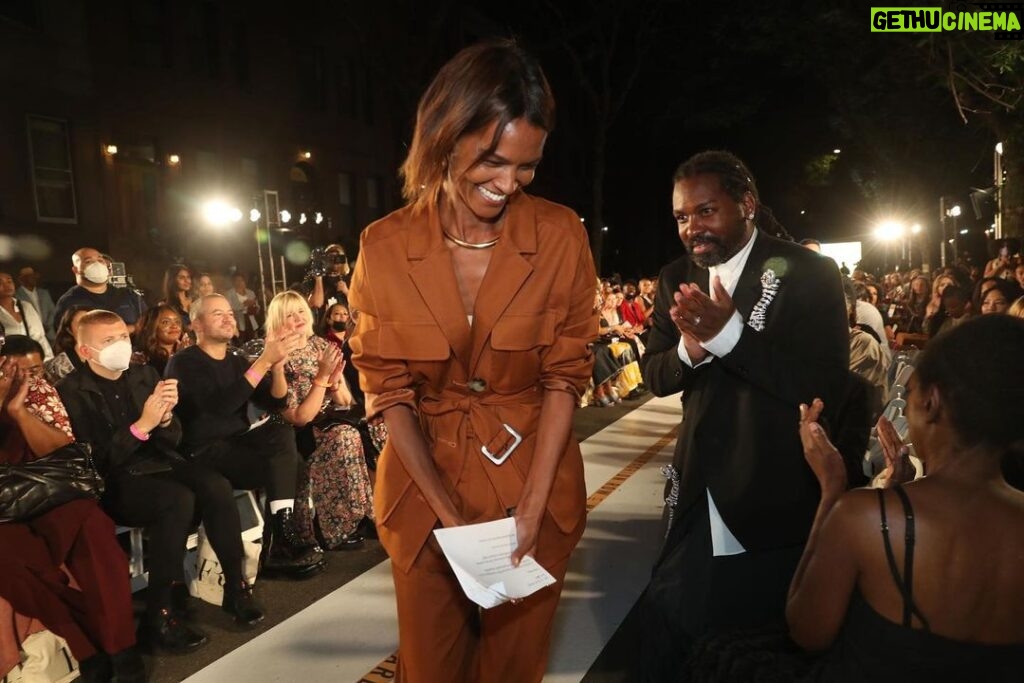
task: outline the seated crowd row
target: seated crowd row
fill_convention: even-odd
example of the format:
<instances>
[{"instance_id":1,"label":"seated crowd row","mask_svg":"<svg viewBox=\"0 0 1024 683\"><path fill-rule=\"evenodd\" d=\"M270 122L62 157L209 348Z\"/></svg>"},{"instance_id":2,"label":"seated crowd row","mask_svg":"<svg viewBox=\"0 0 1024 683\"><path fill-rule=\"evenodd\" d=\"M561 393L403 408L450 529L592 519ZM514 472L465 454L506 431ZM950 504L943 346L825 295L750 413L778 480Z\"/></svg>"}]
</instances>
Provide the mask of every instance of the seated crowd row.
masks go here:
<instances>
[{"instance_id":1,"label":"seated crowd row","mask_svg":"<svg viewBox=\"0 0 1024 683\"><path fill-rule=\"evenodd\" d=\"M243 571L242 529L233 489L259 489L265 492L267 517L260 559L260 578L301 578L313 575L325 566L324 550L357 548L373 529L371 466L387 435L382 420L360 421L358 381L346 360L347 310L341 303L329 306L315 335L313 314L304 296L290 290L274 297L266 311L266 337L259 352L247 356L231 346L239 338L234 307L226 297L209 293L190 302L191 335L185 335L182 317L172 304L159 304L138 317L133 351L131 328L119 314L105 309L68 308L55 334L56 357L46 361L44 345L29 336L8 334L0 352L0 436L3 463L16 464L38 458L76 441L88 443L106 486L102 501L76 500L27 521L0 525L0 595L19 613L36 618L68 642L86 680L144 680L145 673L136 650L128 572L110 572L125 556L114 535L114 523L144 529L148 539L146 610L139 634L159 649L182 653L203 645L208 637L186 620L184 560L187 540L200 521L224 572L224 609L239 626L252 627L264 618ZM72 574L82 593L69 589L61 564Z\"/></svg>"}]
</instances>

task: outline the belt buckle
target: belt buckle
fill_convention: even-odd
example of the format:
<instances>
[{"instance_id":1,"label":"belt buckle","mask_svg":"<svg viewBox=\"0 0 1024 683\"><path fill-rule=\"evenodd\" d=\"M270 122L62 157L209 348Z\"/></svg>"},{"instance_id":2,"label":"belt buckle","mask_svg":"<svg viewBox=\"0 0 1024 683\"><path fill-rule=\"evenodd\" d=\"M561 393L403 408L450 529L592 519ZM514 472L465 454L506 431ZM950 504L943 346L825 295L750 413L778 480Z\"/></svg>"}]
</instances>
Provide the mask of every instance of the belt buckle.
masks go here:
<instances>
[{"instance_id":1,"label":"belt buckle","mask_svg":"<svg viewBox=\"0 0 1024 683\"><path fill-rule=\"evenodd\" d=\"M486 457L497 465L503 464L522 441L523 437L514 429L506 423L503 423L503 426L513 438L513 442L500 454L493 454L488 450L486 446L481 446L481 453Z\"/></svg>"}]
</instances>

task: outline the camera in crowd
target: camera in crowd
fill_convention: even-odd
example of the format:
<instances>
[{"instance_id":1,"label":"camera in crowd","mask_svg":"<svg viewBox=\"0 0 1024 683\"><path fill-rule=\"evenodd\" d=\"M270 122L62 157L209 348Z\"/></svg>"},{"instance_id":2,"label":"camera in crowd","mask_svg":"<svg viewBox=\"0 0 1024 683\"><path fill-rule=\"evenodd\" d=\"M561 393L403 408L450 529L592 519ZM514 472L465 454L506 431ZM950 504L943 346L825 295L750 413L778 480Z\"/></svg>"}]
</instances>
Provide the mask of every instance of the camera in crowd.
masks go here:
<instances>
[{"instance_id":1,"label":"camera in crowd","mask_svg":"<svg viewBox=\"0 0 1024 683\"><path fill-rule=\"evenodd\" d=\"M309 265L309 277L321 277L329 275L345 274L347 270L348 259L342 247L336 244L332 244L325 247L316 247L311 251Z\"/></svg>"}]
</instances>

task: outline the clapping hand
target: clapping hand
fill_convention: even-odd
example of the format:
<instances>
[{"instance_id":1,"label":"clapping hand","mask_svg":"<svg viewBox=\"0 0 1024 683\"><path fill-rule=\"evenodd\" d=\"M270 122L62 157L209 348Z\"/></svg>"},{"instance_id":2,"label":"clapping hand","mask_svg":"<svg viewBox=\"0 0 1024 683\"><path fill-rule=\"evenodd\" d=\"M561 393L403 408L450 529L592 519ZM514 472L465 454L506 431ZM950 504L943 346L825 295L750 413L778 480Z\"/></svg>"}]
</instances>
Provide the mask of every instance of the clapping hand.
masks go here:
<instances>
[{"instance_id":1,"label":"clapping hand","mask_svg":"<svg viewBox=\"0 0 1024 683\"><path fill-rule=\"evenodd\" d=\"M916 470L909 458L909 446L904 443L891 422L883 414L876 423L877 436L885 459L886 467L879 475L879 479L883 484L884 488L912 481L916 476Z\"/></svg>"},{"instance_id":2,"label":"clapping hand","mask_svg":"<svg viewBox=\"0 0 1024 683\"><path fill-rule=\"evenodd\" d=\"M298 350L304 347L306 343L306 339L303 335L297 332L285 332L268 334L265 340L264 350L262 356L271 365L275 365L286 360L291 352Z\"/></svg>"},{"instance_id":3,"label":"clapping hand","mask_svg":"<svg viewBox=\"0 0 1024 683\"><path fill-rule=\"evenodd\" d=\"M340 378L341 370L344 365L339 349L334 344L328 344L320 354L318 358L318 370L315 378L317 382L334 387Z\"/></svg>"},{"instance_id":4,"label":"clapping hand","mask_svg":"<svg viewBox=\"0 0 1024 683\"><path fill-rule=\"evenodd\" d=\"M799 432L805 459L818 480L823 498L836 497L846 490L848 481L845 465L839 452L831 442L818 421L824 406L820 399L815 398L811 405L800 404L800 415Z\"/></svg>"},{"instance_id":5,"label":"clapping hand","mask_svg":"<svg viewBox=\"0 0 1024 683\"><path fill-rule=\"evenodd\" d=\"M18 368L15 360L11 357L0 357L0 408L4 405L16 378Z\"/></svg>"},{"instance_id":6,"label":"clapping hand","mask_svg":"<svg viewBox=\"0 0 1024 683\"><path fill-rule=\"evenodd\" d=\"M170 419L170 412L177 403L178 397L176 380L164 380L157 383L152 392L143 405L142 413L136 421L138 428L148 433L161 424Z\"/></svg>"}]
</instances>

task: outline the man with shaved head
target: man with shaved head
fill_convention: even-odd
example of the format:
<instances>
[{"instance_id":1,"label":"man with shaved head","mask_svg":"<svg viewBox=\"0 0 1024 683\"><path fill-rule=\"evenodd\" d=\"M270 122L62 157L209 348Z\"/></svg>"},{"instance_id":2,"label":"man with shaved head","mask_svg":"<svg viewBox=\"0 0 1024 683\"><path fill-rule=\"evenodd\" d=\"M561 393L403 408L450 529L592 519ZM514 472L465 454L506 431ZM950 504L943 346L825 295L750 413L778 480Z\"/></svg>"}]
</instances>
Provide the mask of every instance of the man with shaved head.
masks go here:
<instances>
[{"instance_id":1,"label":"man with shaved head","mask_svg":"<svg viewBox=\"0 0 1024 683\"><path fill-rule=\"evenodd\" d=\"M72 270L76 279L76 285L63 294L57 301L54 313L55 324L59 324L65 311L73 305L81 305L91 309L109 310L117 314L129 328L129 332L133 332L135 324L146 308L144 303L139 296L130 290L113 287L109 284L110 270L102 253L92 247L82 247L72 254Z\"/></svg>"}]
</instances>

